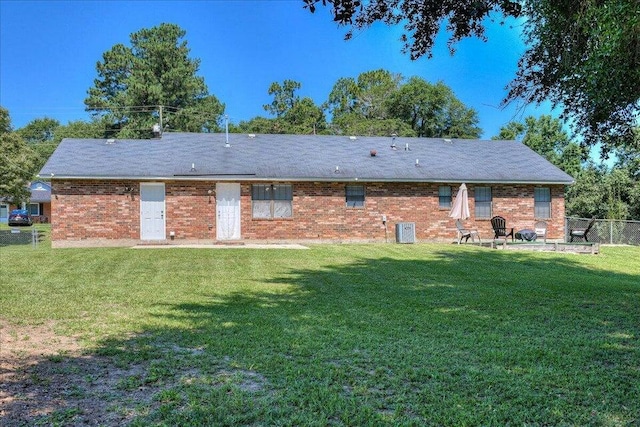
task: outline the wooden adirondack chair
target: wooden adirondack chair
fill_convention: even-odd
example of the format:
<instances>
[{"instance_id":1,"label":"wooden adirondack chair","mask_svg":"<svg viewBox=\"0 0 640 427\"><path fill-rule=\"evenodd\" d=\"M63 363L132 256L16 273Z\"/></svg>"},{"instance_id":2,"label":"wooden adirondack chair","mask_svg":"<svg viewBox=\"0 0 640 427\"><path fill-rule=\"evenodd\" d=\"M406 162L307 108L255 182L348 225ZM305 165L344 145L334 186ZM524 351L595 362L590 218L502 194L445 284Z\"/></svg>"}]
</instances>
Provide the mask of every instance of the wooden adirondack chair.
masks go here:
<instances>
[{"instance_id":1,"label":"wooden adirondack chair","mask_svg":"<svg viewBox=\"0 0 640 427\"><path fill-rule=\"evenodd\" d=\"M514 238L514 229L512 228L507 229L506 225L506 221L503 217L499 216L494 216L491 220L492 227L494 231L494 239L497 239L501 237L508 238L510 235L513 242Z\"/></svg>"}]
</instances>

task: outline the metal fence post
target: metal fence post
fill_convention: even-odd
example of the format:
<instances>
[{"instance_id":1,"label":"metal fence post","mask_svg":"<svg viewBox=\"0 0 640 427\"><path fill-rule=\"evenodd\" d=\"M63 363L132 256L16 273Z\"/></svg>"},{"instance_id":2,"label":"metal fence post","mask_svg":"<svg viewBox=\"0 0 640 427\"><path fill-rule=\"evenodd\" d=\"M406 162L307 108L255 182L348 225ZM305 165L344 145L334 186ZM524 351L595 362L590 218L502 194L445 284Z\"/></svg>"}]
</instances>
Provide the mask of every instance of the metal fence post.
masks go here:
<instances>
[{"instance_id":1,"label":"metal fence post","mask_svg":"<svg viewBox=\"0 0 640 427\"><path fill-rule=\"evenodd\" d=\"M610 244L613 244L613 220L610 220Z\"/></svg>"}]
</instances>

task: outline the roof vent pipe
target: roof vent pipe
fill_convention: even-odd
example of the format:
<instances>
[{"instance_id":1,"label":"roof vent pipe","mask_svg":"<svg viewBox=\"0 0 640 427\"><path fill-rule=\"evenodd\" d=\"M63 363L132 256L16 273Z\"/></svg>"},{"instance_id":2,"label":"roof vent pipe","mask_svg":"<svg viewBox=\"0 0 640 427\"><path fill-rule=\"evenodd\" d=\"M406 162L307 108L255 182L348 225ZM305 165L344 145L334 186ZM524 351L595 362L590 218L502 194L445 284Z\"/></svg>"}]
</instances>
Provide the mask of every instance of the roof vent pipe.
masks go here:
<instances>
[{"instance_id":1,"label":"roof vent pipe","mask_svg":"<svg viewBox=\"0 0 640 427\"><path fill-rule=\"evenodd\" d=\"M409 144L410 143L406 143L405 146L405 151L410 151Z\"/></svg>"},{"instance_id":2,"label":"roof vent pipe","mask_svg":"<svg viewBox=\"0 0 640 427\"><path fill-rule=\"evenodd\" d=\"M160 138L161 136L161 127L159 123L157 123L153 125L152 130L154 137L155 138Z\"/></svg>"},{"instance_id":3,"label":"roof vent pipe","mask_svg":"<svg viewBox=\"0 0 640 427\"><path fill-rule=\"evenodd\" d=\"M225 147L230 147L229 139L228 120L228 115L225 115Z\"/></svg>"}]
</instances>

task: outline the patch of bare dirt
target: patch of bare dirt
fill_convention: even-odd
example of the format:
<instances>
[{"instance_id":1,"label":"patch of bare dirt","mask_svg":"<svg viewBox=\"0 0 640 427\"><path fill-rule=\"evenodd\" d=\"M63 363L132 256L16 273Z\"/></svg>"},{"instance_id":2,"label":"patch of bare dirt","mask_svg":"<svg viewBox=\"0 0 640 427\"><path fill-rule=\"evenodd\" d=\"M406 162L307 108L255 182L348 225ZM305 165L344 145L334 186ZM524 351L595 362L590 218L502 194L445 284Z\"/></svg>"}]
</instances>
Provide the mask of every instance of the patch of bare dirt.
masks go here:
<instances>
[{"instance_id":1,"label":"patch of bare dirt","mask_svg":"<svg viewBox=\"0 0 640 427\"><path fill-rule=\"evenodd\" d=\"M168 357L180 361L174 371L167 374L169 381L147 382L150 366L157 359L150 359L143 362L126 364L120 358L100 355L83 348L75 337L63 336L55 333L55 323L51 322L41 325L14 325L0 319L0 427L11 427L37 425L92 426L120 426L128 424L133 418L153 413L161 403L154 398L161 390L207 378L213 387L232 383L241 391L249 393L264 392L268 385L266 378L256 372L233 368L229 358L225 355L206 372L193 367L191 360L200 358L205 351L203 347L185 348L170 342L157 342L153 345L159 350L159 358ZM133 345L129 351L137 351Z\"/></svg>"},{"instance_id":2,"label":"patch of bare dirt","mask_svg":"<svg viewBox=\"0 0 640 427\"><path fill-rule=\"evenodd\" d=\"M12 325L0 319L0 426L22 426L35 424L47 417L63 425L87 425L118 426L126 423L138 409L149 404L155 391L145 387L122 388L118 386L125 379L138 377L144 369L138 366L123 368L115 367L111 358L84 354L76 338L56 335L53 322L38 326Z\"/></svg>"}]
</instances>

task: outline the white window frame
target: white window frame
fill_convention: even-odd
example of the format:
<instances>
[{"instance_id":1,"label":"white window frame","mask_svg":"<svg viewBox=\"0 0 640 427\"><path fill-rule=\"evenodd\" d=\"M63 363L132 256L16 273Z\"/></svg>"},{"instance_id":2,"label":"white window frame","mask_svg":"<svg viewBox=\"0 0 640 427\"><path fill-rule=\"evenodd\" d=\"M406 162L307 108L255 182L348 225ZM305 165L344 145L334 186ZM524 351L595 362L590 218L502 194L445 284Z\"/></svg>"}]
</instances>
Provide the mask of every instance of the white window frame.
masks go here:
<instances>
[{"instance_id":1,"label":"white window frame","mask_svg":"<svg viewBox=\"0 0 640 427\"><path fill-rule=\"evenodd\" d=\"M252 218L257 219L287 219L293 217L293 184L253 184L251 196L252 198Z\"/></svg>"},{"instance_id":2,"label":"white window frame","mask_svg":"<svg viewBox=\"0 0 640 427\"><path fill-rule=\"evenodd\" d=\"M492 218L492 202L493 200L492 189L490 186L482 187L475 187L474 190L475 212L474 213L476 219L488 219ZM488 214L482 214L488 209ZM479 199L479 193L483 193ZM488 193L488 198L486 197Z\"/></svg>"},{"instance_id":3,"label":"white window frame","mask_svg":"<svg viewBox=\"0 0 640 427\"><path fill-rule=\"evenodd\" d=\"M345 198L346 208L361 209L365 207L366 194L366 190L364 185L355 185L351 184L345 186Z\"/></svg>"},{"instance_id":4,"label":"white window frame","mask_svg":"<svg viewBox=\"0 0 640 427\"><path fill-rule=\"evenodd\" d=\"M444 209L452 207L452 186L442 185L438 187L439 208Z\"/></svg>"},{"instance_id":5,"label":"white window frame","mask_svg":"<svg viewBox=\"0 0 640 427\"><path fill-rule=\"evenodd\" d=\"M31 216L39 216L43 213L40 212L40 208L41 204L39 203L28 203L27 208L28 211ZM37 206L36 213L35 214L32 210L32 206Z\"/></svg>"},{"instance_id":6,"label":"white window frame","mask_svg":"<svg viewBox=\"0 0 640 427\"><path fill-rule=\"evenodd\" d=\"M551 189L548 187L534 187L534 217L537 219L550 219L552 216L552 202Z\"/></svg>"}]
</instances>

